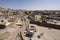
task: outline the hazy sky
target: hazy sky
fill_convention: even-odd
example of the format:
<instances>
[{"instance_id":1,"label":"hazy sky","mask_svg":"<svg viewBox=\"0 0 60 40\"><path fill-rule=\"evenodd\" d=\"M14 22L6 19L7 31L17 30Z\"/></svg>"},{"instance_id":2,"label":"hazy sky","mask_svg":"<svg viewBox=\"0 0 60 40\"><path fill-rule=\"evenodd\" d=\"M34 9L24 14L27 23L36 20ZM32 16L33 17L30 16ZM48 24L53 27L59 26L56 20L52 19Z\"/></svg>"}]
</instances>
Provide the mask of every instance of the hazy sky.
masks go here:
<instances>
[{"instance_id":1,"label":"hazy sky","mask_svg":"<svg viewBox=\"0 0 60 40\"><path fill-rule=\"evenodd\" d=\"M60 0L0 0L0 7L8 8L19 9L25 9L28 10L26 9L31 10L59 10L60 8Z\"/></svg>"}]
</instances>

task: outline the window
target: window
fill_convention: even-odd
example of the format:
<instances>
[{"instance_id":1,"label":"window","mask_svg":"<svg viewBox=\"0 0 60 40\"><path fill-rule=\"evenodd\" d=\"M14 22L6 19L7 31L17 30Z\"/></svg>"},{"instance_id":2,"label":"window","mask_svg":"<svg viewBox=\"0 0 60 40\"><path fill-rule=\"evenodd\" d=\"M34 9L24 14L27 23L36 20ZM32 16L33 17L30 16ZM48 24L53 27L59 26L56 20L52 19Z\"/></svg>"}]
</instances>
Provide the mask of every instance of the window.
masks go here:
<instances>
[{"instance_id":1,"label":"window","mask_svg":"<svg viewBox=\"0 0 60 40\"><path fill-rule=\"evenodd\" d=\"M4 22L4 20L1 20L1 22Z\"/></svg>"},{"instance_id":2,"label":"window","mask_svg":"<svg viewBox=\"0 0 60 40\"><path fill-rule=\"evenodd\" d=\"M23 19L20 20L23 21Z\"/></svg>"}]
</instances>

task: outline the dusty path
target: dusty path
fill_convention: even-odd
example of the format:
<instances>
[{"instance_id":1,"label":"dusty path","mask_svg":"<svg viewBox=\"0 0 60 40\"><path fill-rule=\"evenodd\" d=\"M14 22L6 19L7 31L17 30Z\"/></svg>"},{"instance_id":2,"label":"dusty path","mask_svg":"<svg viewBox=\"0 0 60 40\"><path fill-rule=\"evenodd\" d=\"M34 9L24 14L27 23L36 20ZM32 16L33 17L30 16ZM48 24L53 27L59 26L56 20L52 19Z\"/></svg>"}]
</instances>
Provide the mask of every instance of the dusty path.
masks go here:
<instances>
[{"instance_id":1,"label":"dusty path","mask_svg":"<svg viewBox=\"0 0 60 40\"><path fill-rule=\"evenodd\" d=\"M32 36L32 40L60 40L60 30L54 29L49 29L45 27L38 26L36 25L37 32L35 32L33 38ZM24 36L25 27L24 27L20 30L22 30L22 34L24 39L27 40L28 40L30 39ZM42 33L43 33L43 34L40 39L36 36L40 34ZM32 23L32 25L33 25L33 24Z\"/></svg>"}]
</instances>

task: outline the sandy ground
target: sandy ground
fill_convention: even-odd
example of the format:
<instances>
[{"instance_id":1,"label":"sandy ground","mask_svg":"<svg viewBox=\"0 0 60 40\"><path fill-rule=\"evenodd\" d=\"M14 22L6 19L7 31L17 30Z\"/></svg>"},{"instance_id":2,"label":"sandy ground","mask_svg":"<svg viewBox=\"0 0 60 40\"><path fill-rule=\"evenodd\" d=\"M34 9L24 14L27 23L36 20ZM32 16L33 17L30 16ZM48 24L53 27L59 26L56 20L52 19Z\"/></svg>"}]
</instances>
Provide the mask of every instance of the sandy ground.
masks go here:
<instances>
[{"instance_id":1,"label":"sandy ground","mask_svg":"<svg viewBox=\"0 0 60 40\"><path fill-rule=\"evenodd\" d=\"M56 40L60 40L60 30L52 29L48 30L50 29L42 27L37 27L37 31L32 39L35 40ZM41 34L42 33L43 33L42 37L39 39L37 37L37 35Z\"/></svg>"},{"instance_id":2,"label":"sandy ground","mask_svg":"<svg viewBox=\"0 0 60 40\"><path fill-rule=\"evenodd\" d=\"M48 29L48 28L35 25L37 31L36 31L31 39L34 40L60 40L60 30L56 29ZM12 32L11 30L12 34L12 38L11 36L8 40L10 40L11 38L11 40L15 39L15 35L19 33L17 32L20 32L21 30L22 36L24 39L24 40L28 40L30 39L24 36L26 34L24 34L26 26L24 25L23 27L19 29L20 28L14 29L17 31ZM44 34L40 37L40 39L36 36L42 33ZM30 24L33 25L35 24ZM13 25L13 24L12 23L12 25ZM10 24L10 26L11 26L11 25Z\"/></svg>"},{"instance_id":3,"label":"sandy ground","mask_svg":"<svg viewBox=\"0 0 60 40\"><path fill-rule=\"evenodd\" d=\"M60 30L56 29L49 29L44 27L38 26L36 24L37 33L36 31L31 39L34 40L60 40ZM22 31L23 38L26 40L29 40L29 38L25 37L24 34L24 30L25 28L22 29L23 33ZM42 33L44 34L40 37L40 39L36 36Z\"/></svg>"}]
</instances>

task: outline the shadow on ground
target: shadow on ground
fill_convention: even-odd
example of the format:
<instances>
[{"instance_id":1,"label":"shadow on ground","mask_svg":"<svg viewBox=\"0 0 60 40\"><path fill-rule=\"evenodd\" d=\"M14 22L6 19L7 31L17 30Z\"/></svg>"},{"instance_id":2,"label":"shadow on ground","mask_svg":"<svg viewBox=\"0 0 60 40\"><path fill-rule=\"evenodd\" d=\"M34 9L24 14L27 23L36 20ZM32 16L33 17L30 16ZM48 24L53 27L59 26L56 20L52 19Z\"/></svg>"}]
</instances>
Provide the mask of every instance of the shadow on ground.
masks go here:
<instances>
[{"instance_id":1,"label":"shadow on ground","mask_svg":"<svg viewBox=\"0 0 60 40\"><path fill-rule=\"evenodd\" d=\"M60 31L60 25L49 24L45 22L39 23L41 22L35 21L30 21L31 24L36 24L36 25L44 27L48 27L50 29L51 28L55 29L59 29Z\"/></svg>"}]
</instances>

